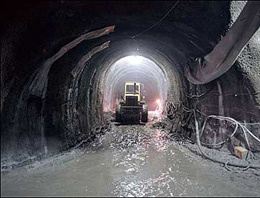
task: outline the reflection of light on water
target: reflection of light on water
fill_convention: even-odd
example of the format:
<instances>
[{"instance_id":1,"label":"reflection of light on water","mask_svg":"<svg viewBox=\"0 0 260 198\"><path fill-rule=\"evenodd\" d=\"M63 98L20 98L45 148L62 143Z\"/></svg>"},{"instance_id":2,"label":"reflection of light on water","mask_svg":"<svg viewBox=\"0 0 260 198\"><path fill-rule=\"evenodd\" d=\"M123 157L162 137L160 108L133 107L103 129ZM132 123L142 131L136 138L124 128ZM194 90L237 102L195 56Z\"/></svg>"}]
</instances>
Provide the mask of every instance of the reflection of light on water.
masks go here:
<instances>
[{"instance_id":1,"label":"reflection of light on water","mask_svg":"<svg viewBox=\"0 0 260 198\"><path fill-rule=\"evenodd\" d=\"M153 139L153 140L156 147L155 147L157 151L162 151L166 149L166 145L164 140L165 134L165 133L158 129L157 128L154 134Z\"/></svg>"},{"instance_id":2,"label":"reflection of light on water","mask_svg":"<svg viewBox=\"0 0 260 198\"><path fill-rule=\"evenodd\" d=\"M162 136L162 134L160 130L156 129L155 134L155 140L160 140Z\"/></svg>"},{"instance_id":3,"label":"reflection of light on water","mask_svg":"<svg viewBox=\"0 0 260 198\"><path fill-rule=\"evenodd\" d=\"M113 192L115 194L121 196L135 196L139 197L148 196L161 196L163 195L174 196L170 184L179 185L174 177L170 176L169 172L164 172L166 173L162 173L157 177L151 178L144 180L131 181L127 181L119 182Z\"/></svg>"}]
</instances>

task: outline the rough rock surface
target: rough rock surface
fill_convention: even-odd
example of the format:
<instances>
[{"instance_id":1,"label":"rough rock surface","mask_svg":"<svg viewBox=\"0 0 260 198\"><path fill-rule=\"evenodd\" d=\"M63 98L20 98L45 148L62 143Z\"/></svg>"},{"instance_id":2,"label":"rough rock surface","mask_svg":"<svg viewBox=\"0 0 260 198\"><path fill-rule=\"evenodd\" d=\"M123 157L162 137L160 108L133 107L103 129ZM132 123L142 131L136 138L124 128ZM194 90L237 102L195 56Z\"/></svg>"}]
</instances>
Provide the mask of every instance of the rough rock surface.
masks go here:
<instances>
[{"instance_id":1,"label":"rough rock surface","mask_svg":"<svg viewBox=\"0 0 260 198\"><path fill-rule=\"evenodd\" d=\"M260 104L260 53L260 27L242 51L239 56L237 60L239 64L239 66L245 74L252 84L255 90L256 95L258 104ZM230 6L231 20L230 25L232 25L242 10L246 3L246 1L232 1Z\"/></svg>"}]
</instances>

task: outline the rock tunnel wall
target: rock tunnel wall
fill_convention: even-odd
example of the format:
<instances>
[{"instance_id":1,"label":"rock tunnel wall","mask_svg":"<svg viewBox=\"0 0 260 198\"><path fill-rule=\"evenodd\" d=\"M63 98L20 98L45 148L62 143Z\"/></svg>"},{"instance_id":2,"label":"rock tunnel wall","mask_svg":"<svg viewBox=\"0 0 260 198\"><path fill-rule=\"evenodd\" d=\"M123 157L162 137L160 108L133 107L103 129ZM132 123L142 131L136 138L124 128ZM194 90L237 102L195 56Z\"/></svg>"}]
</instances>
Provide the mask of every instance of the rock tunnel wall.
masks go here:
<instances>
[{"instance_id":1,"label":"rock tunnel wall","mask_svg":"<svg viewBox=\"0 0 260 198\"><path fill-rule=\"evenodd\" d=\"M104 88L103 79L106 70L117 60L127 55L138 47L144 56L152 60L167 73L169 83L167 100L177 106L181 103L190 104L192 99L185 96L201 93L210 89L204 96L199 98L200 102L199 109L206 114L217 114L221 112L225 115L246 122L258 122L260 116L256 101L253 94L256 89L256 85L251 83L250 75L243 76L239 66L243 67L243 63L237 62L235 66L218 80L199 87L199 92L194 93L194 86L189 84L183 76L183 69L192 58L209 53L227 30L230 20L230 2L208 2L184 1L179 4L169 17L159 26L148 32L133 39L131 37L143 30L163 16L172 2L136 2L136 4L115 2L95 3L77 3L65 2L41 3L25 13L23 11L18 12L6 2L4 8L10 12L5 11L6 20L3 24L1 36L1 147L2 156L19 161L29 157L55 153L70 148L93 133L92 129L99 125L103 124L103 92ZM116 25L114 33L86 41L76 46L65 54L51 66L48 76L48 83L45 99L29 94L29 87L42 64L62 47L84 33L110 25ZM110 40L109 47L96 53L86 63L78 82L78 96L72 101L68 101L68 96L72 90L73 79L71 72L76 67L83 56L97 46L101 45ZM68 118L68 105L75 104L77 109L69 113L73 114L72 118ZM223 106L220 111L219 101L223 101ZM223 93L223 98L219 99L219 94ZM26 4L20 6L27 9ZM240 106L247 101L246 105Z\"/></svg>"},{"instance_id":2,"label":"rock tunnel wall","mask_svg":"<svg viewBox=\"0 0 260 198\"><path fill-rule=\"evenodd\" d=\"M245 47L241 52L237 60L242 71L243 71L244 75L250 77L250 80L255 90L256 95L255 96L258 103L259 105L260 99L260 94L259 96L260 89L260 85L259 87L260 81L260 69L259 65L260 61L260 30L259 28L256 32ZM232 1L231 4L230 8L231 12L231 20L230 25L232 25L237 18L239 14L245 6L246 2L242 1Z\"/></svg>"}]
</instances>

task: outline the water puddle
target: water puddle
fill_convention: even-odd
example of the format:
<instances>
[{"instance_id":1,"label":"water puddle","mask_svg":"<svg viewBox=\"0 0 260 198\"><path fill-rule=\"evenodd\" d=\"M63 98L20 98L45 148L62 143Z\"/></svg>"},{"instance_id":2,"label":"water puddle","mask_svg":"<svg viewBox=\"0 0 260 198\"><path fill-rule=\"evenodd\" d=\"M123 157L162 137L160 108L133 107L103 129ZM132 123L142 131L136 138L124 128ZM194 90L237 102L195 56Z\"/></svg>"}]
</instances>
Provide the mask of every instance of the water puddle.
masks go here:
<instances>
[{"instance_id":1,"label":"water puddle","mask_svg":"<svg viewBox=\"0 0 260 198\"><path fill-rule=\"evenodd\" d=\"M66 162L50 166L45 165L38 169L32 168L25 168L16 170L7 174L2 175L2 195L5 196L140 196L201 196L236 195L241 192L228 186L220 180L212 179L205 169L196 161L187 155L178 146L178 144L169 140L165 131L159 129L151 128L151 123L145 126L137 125L112 126L112 130L94 142L82 153L78 152L78 155L74 155L74 158Z\"/></svg>"}]
</instances>

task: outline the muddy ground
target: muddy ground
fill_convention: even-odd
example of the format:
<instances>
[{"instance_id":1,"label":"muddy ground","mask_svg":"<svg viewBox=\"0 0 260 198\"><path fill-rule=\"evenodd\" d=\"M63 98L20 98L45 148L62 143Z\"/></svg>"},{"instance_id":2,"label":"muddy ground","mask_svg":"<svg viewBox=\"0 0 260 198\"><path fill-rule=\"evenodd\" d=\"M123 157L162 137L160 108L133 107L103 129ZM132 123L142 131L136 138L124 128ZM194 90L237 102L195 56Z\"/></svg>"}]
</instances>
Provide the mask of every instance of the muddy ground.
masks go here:
<instances>
[{"instance_id":1,"label":"muddy ground","mask_svg":"<svg viewBox=\"0 0 260 198\"><path fill-rule=\"evenodd\" d=\"M157 124L159 120L155 119L144 125L121 125L113 122L113 117L106 117L111 120L111 129L104 134L100 134L94 141L87 145L82 145L79 147L44 160L36 161L32 164L11 170L6 169L1 171L1 195L4 196L260 196L260 170L249 169L245 171L239 168L229 167L228 168L205 159L200 155L197 146L187 141L177 141L170 138L168 131L170 126L169 122L163 126ZM220 150L214 150L203 147L204 151L212 157L232 162L241 163L246 163L246 160L241 160L235 157L224 147ZM253 163L260 164L259 157L256 155L250 159Z\"/></svg>"}]
</instances>

